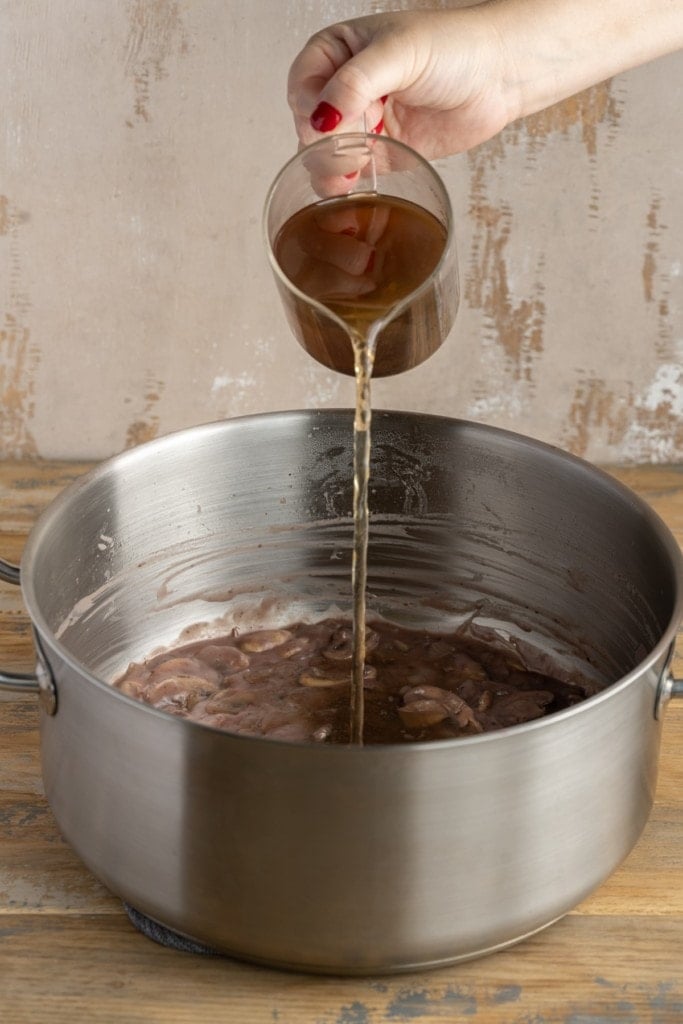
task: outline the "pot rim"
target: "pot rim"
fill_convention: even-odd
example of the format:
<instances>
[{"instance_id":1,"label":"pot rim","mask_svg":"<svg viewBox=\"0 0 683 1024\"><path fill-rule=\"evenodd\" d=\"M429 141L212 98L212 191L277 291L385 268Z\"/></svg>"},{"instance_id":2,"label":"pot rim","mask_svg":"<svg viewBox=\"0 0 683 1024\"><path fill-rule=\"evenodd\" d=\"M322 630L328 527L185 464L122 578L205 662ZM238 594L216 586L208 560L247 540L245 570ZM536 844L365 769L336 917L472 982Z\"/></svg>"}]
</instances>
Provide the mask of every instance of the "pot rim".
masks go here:
<instances>
[{"instance_id":1,"label":"pot rim","mask_svg":"<svg viewBox=\"0 0 683 1024\"><path fill-rule=\"evenodd\" d=\"M569 719L589 712L596 705L615 698L671 650L683 618L683 554L670 528L645 500L602 468L558 447L520 433L488 424L436 414L387 409L373 410L373 419L400 417L417 423L427 421L446 422L450 428L491 435L573 465L583 470L637 508L664 546L671 562L676 583L675 596L669 622L654 646L634 668L604 689L573 706L531 721L467 737L400 744L330 745L298 741L280 741L264 737L230 733L190 719L181 719L129 697L95 675L70 652L47 625L40 611L31 570L37 551L53 520L80 492L93 486L115 466L128 465L176 443L182 436L222 434L226 429L237 430L244 423L303 419L312 422L342 416L353 422L354 409L336 406L335 408L286 410L232 417L180 429L110 456L66 486L40 514L29 535L20 561L20 579L22 594L33 625L45 643L56 650L62 660L88 682L107 692L113 699L125 701L142 713L151 714L178 728L196 728L224 736L227 740L272 745L277 742L286 749L376 752L394 750L441 750L494 742L501 739L556 726Z\"/></svg>"}]
</instances>

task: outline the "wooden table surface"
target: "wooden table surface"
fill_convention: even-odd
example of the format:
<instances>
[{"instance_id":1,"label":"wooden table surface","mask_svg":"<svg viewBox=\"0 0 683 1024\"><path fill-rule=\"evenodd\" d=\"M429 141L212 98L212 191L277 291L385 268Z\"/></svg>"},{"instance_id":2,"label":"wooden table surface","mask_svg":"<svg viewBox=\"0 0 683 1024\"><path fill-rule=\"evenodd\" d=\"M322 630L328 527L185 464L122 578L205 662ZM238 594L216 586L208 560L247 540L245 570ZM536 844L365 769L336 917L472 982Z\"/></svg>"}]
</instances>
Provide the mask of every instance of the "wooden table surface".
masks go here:
<instances>
[{"instance_id":1,"label":"wooden table surface","mask_svg":"<svg viewBox=\"0 0 683 1024\"><path fill-rule=\"evenodd\" d=\"M683 700L672 701L666 711L656 804L645 832L626 862L600 889L557 924L525 942L498 954L436 971L363 979L307 976L260 968L223 958L209 958L167 950L134 931L118 902L83 866L61 838L43 795L39 758L37 698L10 694L0 696L0 1022L37 1022L237 1022L243 1024L430 1024L473 1019L486 1024L614 1024L683 1022ZM0 556L18 562L26 536L41 509L72 479L89 468L81 464L0 464ZM649 467L613 471L656 509L683 543L683 467ZM0 583L0 668L33 671L34 658L19 588ZM676 677L683 677L683 641L676 661Z\"/></svg>"}]
</instances>

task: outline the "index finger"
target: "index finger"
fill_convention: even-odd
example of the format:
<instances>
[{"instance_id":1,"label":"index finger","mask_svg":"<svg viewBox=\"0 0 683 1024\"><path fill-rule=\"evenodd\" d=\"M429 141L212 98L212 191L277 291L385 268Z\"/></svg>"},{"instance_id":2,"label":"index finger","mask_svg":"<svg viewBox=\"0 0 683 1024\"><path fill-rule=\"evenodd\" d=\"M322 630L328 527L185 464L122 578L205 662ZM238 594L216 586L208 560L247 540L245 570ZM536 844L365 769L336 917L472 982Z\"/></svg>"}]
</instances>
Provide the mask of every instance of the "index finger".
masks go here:
<instances>
[{"instance_id":1,"label":"index finger","mask_svg":"<svg viewBox=\"0 0 683 1024\"><path fill-rule=\"evenodd\" d=\"M312 37L293 61L288 75L288 102L293 113L297 135L305 146L320 137L320 133L311 127L310 118L320 101L321 96L334 78L340 97L335 99L341 118L337 131L372 131L382 118L382 98L387 90L382 91L382 82L373 83L363 71L363 60L357 68L353 62L369 43L372 18L358 19L356 24L342 23L323 30ZM368 33L359 31L363 22ZM344 68L344 76L337 74Z\"/></svg>"},{"instance_id":2,"label":"index finger","mask_svg":"<svg viewBox=\"0 0 683 1024\"><path fill-rule=\"evenodd\" d=\"M320 93L338 69L354 55L354 48L336 31L342 26L333 26L317 33L311 37L292 63L288 74L287 95L288 102L295 117L309 118L317 104Z\"/></svg>"}]
</instances>

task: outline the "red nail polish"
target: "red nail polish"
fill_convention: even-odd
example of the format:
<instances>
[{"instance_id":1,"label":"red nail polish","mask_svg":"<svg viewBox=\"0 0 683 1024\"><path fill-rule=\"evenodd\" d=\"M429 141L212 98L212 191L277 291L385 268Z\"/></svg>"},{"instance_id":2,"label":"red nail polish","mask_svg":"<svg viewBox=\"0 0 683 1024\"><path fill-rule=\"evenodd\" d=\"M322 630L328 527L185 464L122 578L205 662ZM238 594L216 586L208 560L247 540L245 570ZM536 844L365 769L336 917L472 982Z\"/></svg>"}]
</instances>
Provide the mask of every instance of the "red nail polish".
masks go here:
<instances>
[{"instance_id":1,"label":"red nail polish","mask_svg":"<svg viewBox=\"0 0 683 1024\"><path fill-rule=\"evenodd\" d=\"M354 180L359 177L360 173L360 171L355 171L344 175L344 178L350 180Z\"/></svg>"},{"instance_id":2,"label":"red nail polish","mask_svg":"<svg viewBox=\"0 0 683 1024\"><path fill-rule=\"evenodd\" d=\"M385 120L381 119L380 120L376 126L372 129L372 132L377 134L381 133L384 127L384 121Z\"/></svg>"},{"instance_id":3,"label":"red nail polish","mask_svg":"<svg viewBox=\"0 0 683 1024\"><path fill-rule=\"evenodd\" d=\"M381 102L383 105L386 104L388 97L388 95L385 95L380 98Z\"/></svg>"},{"instance_id":4,"label":"red nail polish","mask_svg":"<svg viewBox=\"0 0 683 1024\"><path fill-rule=\"evenodd\" d=\"M321 101L311 116L310 121L312 127L317 131L322 133L331 131L338 126L342 118L341 113L329 103Z\"/></svg>"}]
</instances>

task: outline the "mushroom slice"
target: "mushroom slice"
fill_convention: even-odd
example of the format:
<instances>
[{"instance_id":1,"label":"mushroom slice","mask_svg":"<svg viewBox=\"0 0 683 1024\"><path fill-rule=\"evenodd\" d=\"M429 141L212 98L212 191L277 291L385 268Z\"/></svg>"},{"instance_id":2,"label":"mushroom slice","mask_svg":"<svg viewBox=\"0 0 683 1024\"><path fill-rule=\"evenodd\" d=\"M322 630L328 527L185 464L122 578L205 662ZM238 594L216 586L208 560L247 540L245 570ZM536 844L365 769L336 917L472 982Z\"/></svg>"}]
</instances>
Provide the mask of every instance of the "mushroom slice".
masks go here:
<instances>
[{"instance_id":1,"label":"mushroom slice","mask_svg":"<svg viewBox=\"0 0 683 1024\"><path fill-rule=\"evenodd\" d=\"M259 696L252 690L243 690L228 688L214 693L206 703L205 709L208 714L234 714L257 702Z\"/></svg>"},{"instance_id":2,"label":"mushroom slice","mask_svg":"<svg viewBox=\"0 0 683 1024\"><path fill-rule=\"evenodd\" d=\"M455 694L448 694L448 700L444 701L444 705L448 712L450 718L461 728L470 730L479 733L483 731L483 727L476 717L471 707L463 700Z\"/></svg>"},{"instance_id":3,"label":"mushroom slice","mask_svg":"<svg viewBox=\"0 0 683 1024\"><path fill-rule=\"evenodd\" d=\"M454 685L468 680L479 681L487 681L488 677L485 667L465 652L456 652L443 663L443 669L450 675Z\"/></svg>"},{"instance_id":4,"label":"mushroom slice","mask_svg":"<svg viewBox=\"0 0 683 1024\"><path fill-rule=\"evenodd\" d=\"M353 629L348 626L340 626L332 635L328 645L322 652L326 659L336 662L350 662L353 656ZM365 653L369 653L377 647L379 640L379 636L377 632L366 626L365 635Z\"/></svg>"},{"instance_id":5,"label":"mushroom slice","mask_svg":"<svg viewBox=\"0 0 683 1024\"><path fill-rule=\"evenodd\" d=\"M450 716L441 702L428 699L415 699L397 710L404 725L410 729L421 729L441 723Z\"/></svg>"},{"instance_id":6,"label":"mushroom slice","mask_svg":"<svg viewBox=\"0 0 683 1024\"><path fill-rule=\"evenodd\" d=\"M189 710L198 702L216 691L217 687L215 683L201 677L181 676L166 678L157 682L151 682L145 689L144 698L147 702L160 709L174 709Z\"/></svg>"},{"instance_id":7,"label":"mushroom slice","mask_svg":"<svg viewBox=\"0 0 683 1024\"><path fill-rule=\"evenodd\" d=\"M274 630L263 630L252 633L248 635L241 641L240 646L242 651L250 653L259 653L271 650L283 644L292 638L291 632L283 629L278 629Z\"/></svg>"},{"instance_id":8,"label":"mushroom slice","mask_svg":"<svg viewBox=\"0 0 683 1024\"><path fill-rule=\"evenodd\" d=\"M423 684L425 685L418 685L407 688L402 692L403 699L406 704L423 699L434 700L443 702L453 695L447 690L435 686Z\"/></svg>"},{"instance_id":9,"label":"mushroom slice","mask_svg":"<svg viewBox=\"0 0 683 1024\"><path fill-rule=\"evenodd\" d=\"M207 644L200 649L197 656L203 662L212 668L227 675L244 670L249 667L249 658L243 651L230 644Z\"/></svg>"},{"instance_id":10,"label":"mushroom slice","mask_svg":"<svg viewBox=\"0 0 683 1024\"><path fill-rule=\"evenodd\" d=\"M282 645L278 651L279 658L288 659L307 652L311 647L312 642L310 638L305 636L293 637Z\"/></svg>"},{"instance_id":11,"label":"mushroom slice","mask_svg":"<svg viewBox=\"0 0 683 1024\"><path fill-rule=\"evenodd\" d=\"M299 683L304 686L316 688L327 688L345 686L350 684L350 676L348 672L335 672L322 668L313 667L305 670L299 677Z\"/></svg>"},{"instance_id":12,"label":"mushroom slice","mask_svg":"<svg viewBox=\"0 0 683 1024\"><path fill-rule=\"evenodd\" d=\"M145 682L139 679L133 678L126 678L114 684L118 690L127 696L135 698L141 698L145 686Z\"/></svg>"},{"instance_id":13,"label":"mushroom slice","mask_svg":"<svg viewBox=\"0 0 683 1024\"><path fill-rule=\"evenodd\" d=\"M171 657L159 662L151 671L149 679L149 685L160 683L168 679L176 680L183 679L195 679L200 678L211 684L216 688L220 679L219 673L205 663L192 656Z\"/></svg>"},{"instance_id":14,"label":"mushroom slice","mask_svg":"<svg viewBox=\"0 0 683 1024\"><path fill-rule=\"evenodd\" d=\"M462 729L468 728L476 732L481 732L482 728L469 705L461 698L452 692L438 687L427 685L422 685L409 688L403 692L404 707L399 710L399 714L406 725L411 719L410 709L418 705L423 710L424 714L434 719L427 724L431 725L449 718ZM441 717L436 717L436 708L440 709Z\"/></svg>"}]
</instances>

